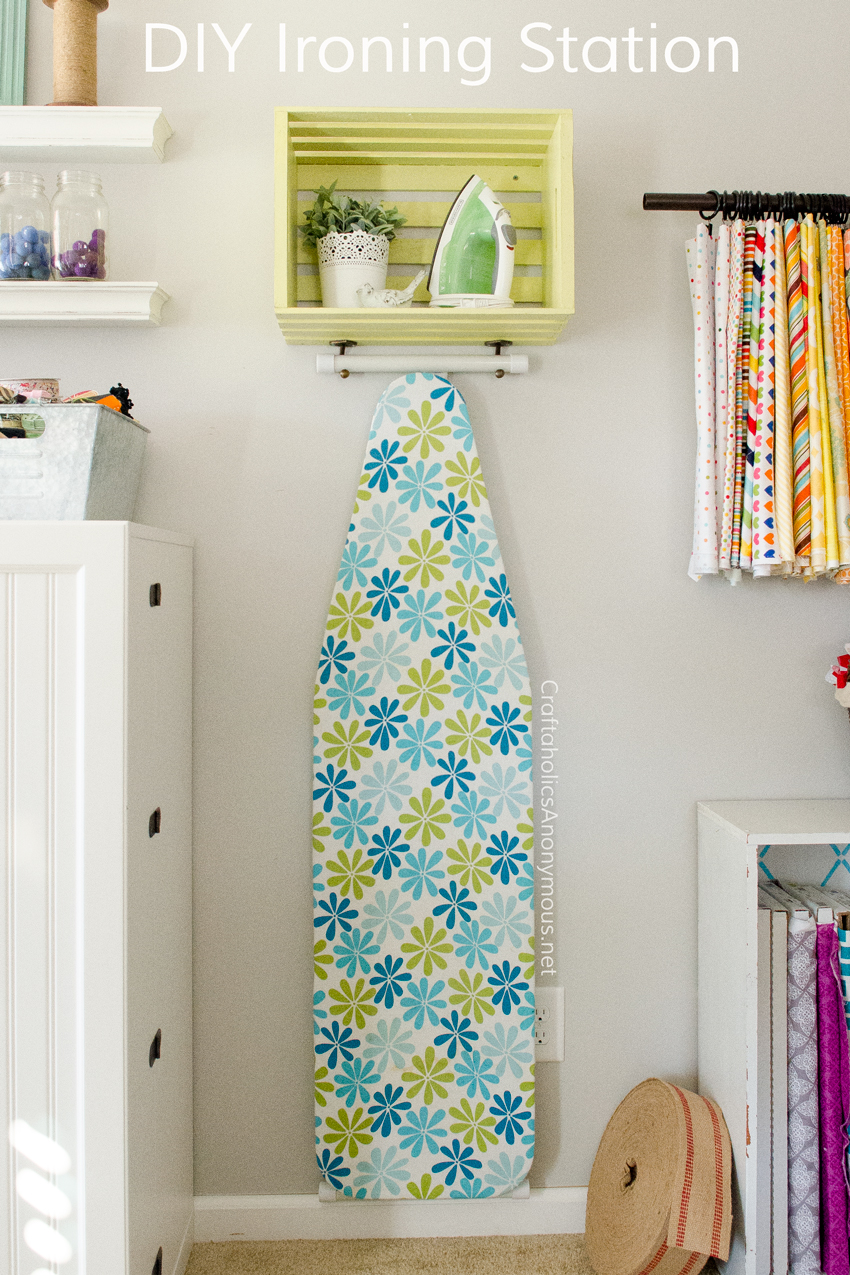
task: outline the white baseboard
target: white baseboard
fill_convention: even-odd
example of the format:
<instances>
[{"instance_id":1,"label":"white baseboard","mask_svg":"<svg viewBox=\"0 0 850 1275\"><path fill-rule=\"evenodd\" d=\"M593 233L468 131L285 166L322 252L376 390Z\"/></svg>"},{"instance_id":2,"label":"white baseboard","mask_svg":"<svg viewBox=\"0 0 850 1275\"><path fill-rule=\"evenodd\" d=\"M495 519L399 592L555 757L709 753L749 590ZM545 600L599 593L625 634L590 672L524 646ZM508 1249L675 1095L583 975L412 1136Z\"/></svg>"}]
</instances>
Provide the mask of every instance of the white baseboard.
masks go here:
<instances>
[{"instance_id":1,"label":"white baseboard","mask_svg":"<svg viewBox=\"0 0 850 1275\"><path fill-rule=\"evenodd\" d=\"M194 1210L189 1216L180 1246L177 1258L174 1266L173 1275L184 1275L189 1261L194 1240Z\"/></svg>"},{"instance_id":2,"label":"white baseboard","mask_svg":"<svg viewBox=\"0 0 850 1275\"><path fill-rule=\"evenodd\" d=\"M301 1239L423 1238L504 1235L567 1234L584 1232L587 1188L581 1187L532 1189L527 1200L502 1199L431 1201L342 1201L321 1204L317 1195L257 1196L196 1196L194 1238L196 1242L241 1240L266 1241Z\"/></svg>"}]
</instances>

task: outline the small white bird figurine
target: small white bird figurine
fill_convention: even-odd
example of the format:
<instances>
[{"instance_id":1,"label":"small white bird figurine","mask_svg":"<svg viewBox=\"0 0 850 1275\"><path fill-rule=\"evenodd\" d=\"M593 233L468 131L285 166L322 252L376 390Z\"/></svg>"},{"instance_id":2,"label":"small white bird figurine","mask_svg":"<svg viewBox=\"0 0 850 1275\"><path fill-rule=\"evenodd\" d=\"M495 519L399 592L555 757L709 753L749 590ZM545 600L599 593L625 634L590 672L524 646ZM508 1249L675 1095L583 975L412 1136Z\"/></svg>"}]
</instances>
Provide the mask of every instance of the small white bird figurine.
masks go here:
<instances>
[{"instance_id":1,"label":"small white bird figurine","mask_svg":"<svg viewBox=\"0 0 850 1275\"><path fill-rule=\"evenodd\" d=\"M425 276L427 271L423 268L404 290L391 289L375 290L371 284L367 283L356 289L356 294L359 299L361 307L369 308L410 306L416 289Z\"/></svg>"}]
</instances>

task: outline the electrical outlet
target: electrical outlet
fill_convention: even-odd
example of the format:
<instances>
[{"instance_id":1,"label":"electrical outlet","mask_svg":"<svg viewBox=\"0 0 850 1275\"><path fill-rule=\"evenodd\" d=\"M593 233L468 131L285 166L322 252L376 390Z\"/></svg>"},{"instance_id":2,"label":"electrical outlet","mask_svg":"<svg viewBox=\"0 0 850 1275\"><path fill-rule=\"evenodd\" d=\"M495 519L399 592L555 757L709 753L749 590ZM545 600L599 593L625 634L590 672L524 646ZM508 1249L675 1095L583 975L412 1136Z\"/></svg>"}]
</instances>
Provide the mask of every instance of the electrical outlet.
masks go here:
<instances>
[{"instance_id":1,"label":"electrical outlet","mask_svg":"<svg viewBox=\"0 0 850 1275\"><path fill-rule=\"evenodd\" d=\"M535 993L535 1062L563 1062L565 1055L565 995L563 987L542 986L538 984Z\"/></svg>"}]
</instances>

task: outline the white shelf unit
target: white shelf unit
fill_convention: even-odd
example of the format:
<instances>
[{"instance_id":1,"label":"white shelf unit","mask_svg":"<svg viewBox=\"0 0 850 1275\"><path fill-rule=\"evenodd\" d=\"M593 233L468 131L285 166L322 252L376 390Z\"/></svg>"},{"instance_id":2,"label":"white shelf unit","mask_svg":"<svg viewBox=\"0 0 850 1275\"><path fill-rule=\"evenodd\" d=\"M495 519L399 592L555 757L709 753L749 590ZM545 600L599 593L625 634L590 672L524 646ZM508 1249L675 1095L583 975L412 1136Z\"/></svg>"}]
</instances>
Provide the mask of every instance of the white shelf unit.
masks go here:
<instances>
[{"instance_id":1,"label":"white shelf unit","mask_svg":"<svg viewBox=\"0 0 850 1275\"><path fill-rule=\"evenodd\" d=\"M0 772L0 829L5 867L0 883L0 1102L0 1269L9 1275L29 1275L40 1263L26 1242L34 1222L57 1229L72 1253L59 1267L65 1275L150 1275L162 1247L161 1275L183 1275L193 1237L191 963L191 670L192 550L186 538L128 522L0 522ZM16 1192L17 1173L34 1165L5 1136L16 1120L57 1141L70 1158L71 1170L50 1179L68 1196L74 1211L61 1222L44 1218ZM150 1048L161 1030L161 1057L151 1065Z\"/></svg>"},{"instance_id":2,"label":"white shelf unit","mask_svg":"<svg viewBox=\"0 0 850 1275\"><path fill-rule=\"evenodd\" d=\"M21 163L46 164L163 163L166 141L174 134L160 107L95 107L1 106L0 111L0 167L7 168ZM52 280L43 282L0 280L0 325L35 326L43 325L153 327L161 325L163 309L170 296L156 283L145 282Z\"/></svg>"},{"instance_id":3,"label":"white shelf unit","mask_svg":"<svg viewBox=\"0 0 850 1275\"><path fill-rule=\"evenodd\" d=\"M774 872L808 884L819 884L839 864L850 841L850 800L815 799L805 800L718 801L698 805L699 910L698 929L698 1091L717 1100L723 1110L732 1142L735 1176L733 1187L734 1228L732 1248L727 1266L730 1275L755 1275L770 1268L770 1198L759 1198L755 1187L760 1139L771 1136L757 1102L758 1058L768 1056L770 1013L758 1002L757 892L760 868L770 847ZM834 882L844 887L848 883L839 875Z\"/></svg>"},{"instance_id":4,"label":"white shelf unit","mask_svg":"<svg viewBox=\"0 0 850 1275\"><path fill-rule=\"evenodd\" d=\"M0 161L6 166L19 162L36 163L162 163L165 158L165 146L173 131L160 107L1 106L0 111Z\"/></svg>"},{"instance_id":5,"label":"white shelf unit","mask_svg":"<svg viewBox=\"0 0 850 1275\"><path fill-rule=\"evenodd\" d=\"M24 281L0 280L0 324L26 325L103 326L154 327L161 324L163 307L170 296L157 283L84 280Z\"/></svg>"}]
</instances>

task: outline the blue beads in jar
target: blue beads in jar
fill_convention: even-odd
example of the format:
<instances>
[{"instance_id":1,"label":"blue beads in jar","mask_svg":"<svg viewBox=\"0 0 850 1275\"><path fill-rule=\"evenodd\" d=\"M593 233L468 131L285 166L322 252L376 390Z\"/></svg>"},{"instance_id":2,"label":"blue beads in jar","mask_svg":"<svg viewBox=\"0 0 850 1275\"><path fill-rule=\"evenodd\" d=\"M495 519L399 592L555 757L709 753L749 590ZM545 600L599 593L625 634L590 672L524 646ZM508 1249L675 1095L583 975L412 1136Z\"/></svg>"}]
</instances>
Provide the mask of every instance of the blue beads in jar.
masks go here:
<instances>
[{"instance_id":1,"label":"blue beads in jar","mask_svg":"<svg viewBox=\"0 0 850 1275\"><path fill-rule=\"evenodd\" d=\"M51 255L50 234L27 225L21 232L0 232L0 279L34 279L43 281L50 278L50 261Z\"/></svg>"},{"instance_id":2,"label":"blue beads in jar","mask_svg":"<svg viewBox=\"0 0 850 1275\"><path fill-rule=\"evenodd\" d=\"M52 241L50 227L50 211L44 191L43 179L35 174L19 172L5 172L0 180L0 281L47 281L51 276Z\"/></svg>"}]
</instances>

